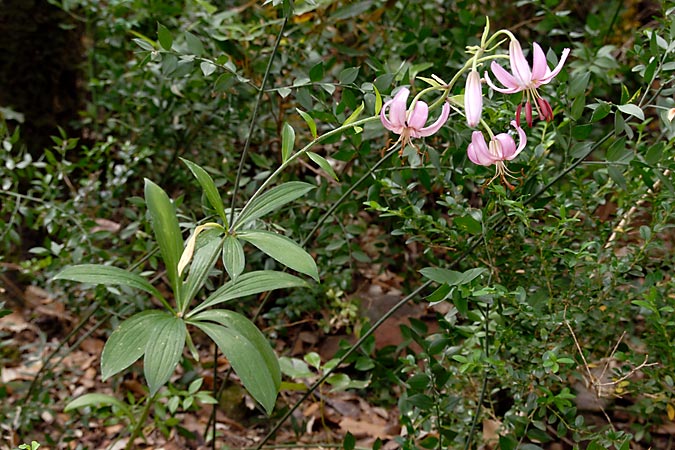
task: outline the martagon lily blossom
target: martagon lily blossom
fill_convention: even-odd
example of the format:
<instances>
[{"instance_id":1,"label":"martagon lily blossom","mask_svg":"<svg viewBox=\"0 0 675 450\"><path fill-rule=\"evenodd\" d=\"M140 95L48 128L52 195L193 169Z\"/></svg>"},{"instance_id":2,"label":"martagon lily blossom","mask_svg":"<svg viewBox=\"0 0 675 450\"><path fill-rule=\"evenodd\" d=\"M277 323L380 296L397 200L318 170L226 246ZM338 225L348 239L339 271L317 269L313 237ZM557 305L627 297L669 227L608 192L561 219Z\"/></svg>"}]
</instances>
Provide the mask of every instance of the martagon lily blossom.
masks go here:
<instances>
[{"instance_id":1,"label":"martagon lily blossom","mask_svg":"<svg viewBox=\"0 0 675 450\"><path fill-rule=\"evenodd\" d=\"M511 174L507 168L504 162L512 160L524 149L527 141L526 134L516 121L512 121L511 124L517 131L519 138L519 144L516 146L515 140L507 133L502 133L495 135L487 144L482 132L476 130L472 134L472 140L467 149L467 154L470 160L476 164L485 166L496 165L496 174L488 183L492 182L495 178L500 177L503 183L511 189L514 187L506 180L505 176Z\"/></svg>"},{"instance_id":2,"label":"martagon lily blossom","mask_svg":"<svg viewBox=\"0 0 675 450\"><path fill-rule=\"evenodd\" d=\"M424 101L418 100L408 111L407 102L410 93L409 89L404 87L399 90L393 98L384 103L380 112L381 121L384 127L400 136L398 140L402 143L401 153L412 138L426 137L434 134L442 127L447 120L450 110L450 106L444 101L440 116L433 124L425 127L428 117L429 107ZM390 114L386 114L388 108Z\"/></svg>"},{"instance_id":3,"label":"martagon lily blossom","mask_svg":"<svg viewBox=\"0 0 675 450\"><path fill-rule=\"evenodd\" d=\"M504 87L495 86L486 70L485 76L486 82L493 90L506 94L510 94L525 91L525 104L526 120L529 126L532 126L532 102L535 101L535 107L543 120L550 121L553 117L553 111L548 101L540 96L537 90L541 85L547 84L559 74L570 52L570 48L565 48L557 65L552 71L549 67L544 52L537 43L533 43L533 60L531 69L517 40L511 39L509 47L509 56L512 73L508 72L496 62L492 62L491 67L493 74ZM519 123L522 105L518 105L516 119Z\"/></svg>"}]
</instances>

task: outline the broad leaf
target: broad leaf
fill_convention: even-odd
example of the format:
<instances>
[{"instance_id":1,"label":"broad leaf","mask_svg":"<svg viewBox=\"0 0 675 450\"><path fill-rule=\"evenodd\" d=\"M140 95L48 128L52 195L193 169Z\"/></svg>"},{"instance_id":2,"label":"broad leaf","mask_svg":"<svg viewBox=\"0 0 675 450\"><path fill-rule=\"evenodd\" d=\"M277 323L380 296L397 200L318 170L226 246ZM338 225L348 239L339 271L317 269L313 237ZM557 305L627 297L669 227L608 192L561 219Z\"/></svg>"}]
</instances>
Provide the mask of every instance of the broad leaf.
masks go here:
<instances>
[{"instance_id":1,"label":"broad leaf","mask_svg":"<svg viewBox=\"0 0 675 450\"><path fill-rule=\"evenodd\" d=\"M233 225L233 229L237 229L246 223L261 217L300 197L314 188L314 186L303 182L293 181L282 184L271 189L248 203L243 209Z\"/></svg>"},{"instance_id":2,"label":"broad leaf","mask_svg":"<svg viewBox=\"0 0 675 450\"><path fill-rule=\"evenodd\" d=\"M272 290L296 287L306 287L307 283L300 278L293 275L277 271L252 271L239 276L236 282L230 281L226 283L214 292L201 304L197 306L190 312L185 317L191 317L198 312L212 306L235 299Z\"/></svg>"},{"instance_id":3,"label":"broad leaf","mask_svg":"<svg viewBox=\"0 0 675 450\"><path fill-rule=\"evenodd\" d=\"M166 269L168 277L175 295L178 295L179 289L179 279L177 266L183 250L183 242L174 206L165 192L158 185L147 179L145 181L145 198L151 218L152 226Z\"/></svg>"},{"instance_id":4,"label":"broad leaf","mask_svg":"<svg viewBox=\"0 0 675 450\"><path fill-rule=\"evenodd\" d=\"M277 374L270 372L266 360L261 354L253 343L233 329L212 323L204 322L194 322L194 324L207 334L216 344L221 351L225 355L244 386L254 399L260 403L269 415L273 410L278 392L280 381Z\"/></svg>"},{"instance_id":5,"label":"broad leaf","mask_svg":"<svg viewBox=\"0 0 675 450\"><path fill-rule=\"evenodd\" d=\"M117 267L103 265L89 264L84 264L66 267L55 276L54 279L61 279L74 281L82 283L126 286L142 290L158 298L163 298L159 291L155 288L144 278L139 275Z\"/></svg>"},{"instance_id":6,"label":"broad leaf","mask_svg":"<svg viewBox=\"0 0 675 450\"><path fill-rule=\"evenodd\" d=\"M186 281L182 284L183 293L182 298L184 303L182 312L185 312L186 307L202 287L209 274L210 270L214 267L216 261L223 241L219 235L203 234L206 238L206 243L196 250L194 254Z\"/></svg>"},{"instance_id":7,"label":"broad leaf","mask_svg":"<svg viewBox=\"0 0 675 450\"><path fill-rule=\"evenodd\" d=\"M169 313L152 310L138 313L121 323L111 334L105 345L101 355L101 368L103 382L111 376L127 368L137 360L145 353L146 347L155 326L161 324L164 318L171 317Z\"/></svg>"},{"instance_id":8,"label":"broad leaf","mask_svg":"<svg viewBox=\"0 0 675 450\"><path fill-rule=\"evenodd\" d=\"M446 283L451 286L456 286L468 283L482 274L486 272L486 268L476 268L468 270L464 272L459 272L441 268L436 268L428 267L420 270L423 276L437 283Z\"/></svg>"},{"instance_id":9,"label":"broad leaf","mask_svg":"<svg viewBox=\"0 0 675 450\"><path fill-rule=\"evenodd\" d=\"M229 235L224 239L223 250L223 257L222 257L224 266L232 282L236 282L238 277L241 275L245 267L245 256L242 244L236 237Z\"/></svg>"},{"instance_id":10,"label":"broad leaf","mask_svg":"<svg viewBox=\"0 0 675 450\"><path fill-rule=\"evenodd\" d=\"M125 415L133 421L135 417L134 415L128 406L113 396L97 393L88 393L90 394L85 394L73 400L66 405L63 412L68 412L83 407L88 407L113 406L119 409Z\"/></svg>"},{"instance_id":11,"label":"broad leaf","mask_svg":"<svg viewBox=\"0 0 675 450\"><path fill-rule=\"evenodd\" d=\"M252 244L265 253L279 262L294 270L307 275L319 281L318 270L315 262L311 256L300 246L290 239L282 235L266 231L254 230L250 230L237 233L239 238Z\"/></svg>"},{"instance_id":12,"label":"broad leaf","mask_svg":"<svg viewBox=\"0 0 675 450\"><path fill-rule=\"evenodd\" d=\"M210 175L202 168L196 164L188 160L181 158L181 159L188 167L198 181L204 192L208 201L222 219L226 229L228 228L228 223L222 199L214 182Z\"/></svg>"},{"instance_id":13,"label":"broad leaf","mask_svg":"<svg viewBox=\"0 0 675 450\"><path fill-rule=\"evenodd\" d=\"M232 311L219 309L215 309L202 312L194 317L193 320L204 321L210 321L234 330L242 337L247 340L256 348L257 352L261 355L277 389L279 388L281 381L281 375L279 362L273 350L264 334L256 327L254 323L241 314Z\"/></svg>"},{"instance_id":14,"label":"broad leaf","mask_svg":"<svg viewBox=\"0 0 675 450\"><path fill-rule=\"evenodd\" d=\"M285 163L291 155L294 146L295 140L295 132L292 126L286 122L285 122L282 129L282 145L281 149L282 155L282 163Z\"/></svg>"},{"instance_id":15,"label":"broad leaf","mask_svg":"<svg viewBox=\"0 0 675 450\"><path fill-rule=\"evenodd\" d=\"M150 392L152 397L169 379L174 372L182 354L185 343L187 331L184 321L180 318L173 316L165 315L158 324L154 326L145 350L144 363L144 373Z\"/></svg>"}]
</instances>

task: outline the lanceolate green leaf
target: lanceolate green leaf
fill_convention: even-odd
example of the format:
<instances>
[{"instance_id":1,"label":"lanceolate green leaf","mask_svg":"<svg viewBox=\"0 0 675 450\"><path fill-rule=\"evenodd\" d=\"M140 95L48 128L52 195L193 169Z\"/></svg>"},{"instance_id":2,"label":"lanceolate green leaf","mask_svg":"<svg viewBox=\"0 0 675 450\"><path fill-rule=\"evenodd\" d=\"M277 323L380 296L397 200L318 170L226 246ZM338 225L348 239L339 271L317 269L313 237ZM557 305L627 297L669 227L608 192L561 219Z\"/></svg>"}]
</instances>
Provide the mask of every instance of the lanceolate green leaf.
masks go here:
<instances>
[{"instance_id":1,"label":"lanceolate green leaf","mask_svg":"<svg viewBox=\"0 0 675 450\"><path fill-rule=\"evenodd\" d=\"M282 154L282 162L286 162L291 154L294 146L295 140L295 132L292 126L288 123L284 123L282 130L282 146L281 150Z\"/></svg>"},{"instance_id":2,"label":"lanceolate green leaf","mask_svg":"<svg viewBox=\"0 0 675 450\"><path fill-rule=\"evenodd\" d=\"M173 316L170 316L161 318L161 322L154 326L148 342L146 348L144 359L144 373L150 392L151 397L167 382L173 373L180 359L185 343L187 331L184 321L180 318Z\"/></svg>"},{"instance_id":3,"label":"lanceolate green leaf","mask_svg":"<svg viewBox=\"0 0 675 450\"><path fill-rule=\"evenodd\" d=\"M296 109L297 111L305 121L309 127L312 136L315 140L317 137L317 127L315 122L311 115L299 109Z\"/></svg>"},{"instance_id":4,"label":"lanceolate green leaf","mask_svg":"<svg viewBox=\"0 0 675 450\"><path fill-rule=\"evenodd\" d=\"M162 24L158 23L158 40L162 48L163 49L168 51L172 48L173 38L170 31Z\"/></svg>"},{"instance_id":5,"label":"lanceolate green leaf","mask_svg":"<svg viewBox=\"0 0 675 450\"><path fill-rule=\"evenodd\" d=\"M197 313L209 307L235 299L268 291L287 288L308 286L306 282L300 278L293 275L282 272L274 271L254 271L243 274L239 276L236 282L229 281L210 295L203 303L195 307L186 317L192 317Z\"/></svg>"},{"instance_id":6,"label":"lanceolate green leaf","mask_svg":"<svg viewBox=\"0 0 675 450\"><path fill-rule=\"evenodd\" d=\"M196 164L188 160L181 158L182 161L186 164L197 180L202 188L209 202L223 221L226 229L228 228L227 215L226 217L223 201L213 180L209 174L202 168Z\"/></svg>"},{"instance_id":7,"label":"lanceolate green leaf","mask_svg":"<svg viewBox=\"0 0 675 450\"><path fill-rule=\"evenodd\" d=\"M478 268L470 269L464 272L459 272L441 268L436 268L428 267L420 270L420 273L427 278L438 283L447 283L448 285L455 286L468 283L482 274L486 272L486 268Z\"/></svg>"},{"instance_id":8,"label":"lanceolate green leaf","mask_svg":"<svg viewBox=\"0 0 675 450\"><path fill-rule=\"evenodd\" d=\"M243 209L232 226L234 230L238 229L246 223L261 217L300 197L315 187L313 185L302 182L295 181L282 184L271 189L248 203Z\"/></svg>"},{"instance_id":9,"label":"lanceolate green leaf","mask_svg":"<svg viewBox=\"0 0 675 450\"><path fill-rule=\"evenodd\" d=\"M238 277L243 271L245 267L245 256L242 244L236 237L230 235L225 238L223 246L223 264L232 282L236 282Z\"/></svg>"},{"instance_id":10,"label":"lanceolate green leaf","mask_svg":"<svg viewBox=\"0 0 675 450\"><path fill-rule=\"evenodd\" d=\"M312 257L301 247L289 238L275 233L257 230L249 230L238 233L239 238L252 244L265 253L279 262L292 269L310 276L316 280L319 281L318 270L316 264Z\"/></svg>"},{"instance_id":11,"label":"lanceolate green leaf","mask_svg":"<svg viewBox=\"0 0 675 450\"><path fill-rule=\"evenodd\" d=\"M155 288L144 278L136 274L123 269L111 266L90 264L85 264L66 267L55 276L54 279L61 279L74 281L83 283L126 286L142 290L154 296L159 299L163 298L159 291Z\"/></svg>"},{"instance_id":12,"label":"lanceolate green leaf","mask_svg":"<svg viewBox=\"0 0 675 450\"><path fill-rule=\"evenodd\" d=\"M363 111L364 109L364 103L362 102L358 108L347 118L343 124L343 126L347 125L356 121Z\"/></svg>"},{"instance_id":13,"label":"lanceolate green leaf","mask_svg":"<svg viewBox=\"0 0 675 450\"><path fill-rule=\"evenodd\" d=\"M219 309L215 309L202 312L194 317L193 320L200 321L210 321L234 330L245 339L251 343L262 357L276 387L278 389L281 382L281 375L279 362L273 350L264 334L248 319L244 316L238 313L232 311Z\"/></svg>"},{"instance_id":14,"label":"lanceolate green leaf","mask_svg":"<svg viewBox=\"0 0 675 450\"><path fill-rule=\"evenodd\" d=\"M273 411L280 383L279 375L270 371L266 359L261 354L255 344L246 338L236 330L212 323L204 322L192 322L210 337L228 359L232 367L239 377L247 390L263 407L268 414Z\"/></svg>"},{"instance_id":15,"label":"lanceolate green leaf","mask_svg":"<svg viewBox=\"0 0 675 450\"><path fill-rule=\"evenodd\" d=\"M154 328L162 323L165 318L172 317L170 313L152 310L154 311L144 311L134 315L123 322L113 331L105 345L101 355L101 368L103 382L111 376L127 368L137 360L145 353L146 347Z\"/></svg>"},{"instance_id":16,"label":"lanceolate green leaf","mask_svg":"<svg viewBox=\"0 0 675 450\"><path fill-rule=\"evenodd\" d=\"M214 236L213 233L203 233L202 235L206 241L201 247L197 249L190 264L189 273L186 280L182 285L183 295L181 296L183 301L183 307L181 311L184 313L191 300L194 298L203 285L218 257L223 239L219 236Z\"/></svg>"},{"instance_id":17,"label":"lanceolate green leaf","mask_svg":"<svg viewBox=\"0 0 675 450\"><path fill-rule=\"evenodd\" d=\"M322 169L330 175L333 179L338 180L337 175L334 170L330 164L326 159L319 155L313 152L307 152L308 157L314 162Z\"/></svg>"},{"instance_id":18,"label":"lanceolate green leaf","mask_svg":"<svg viewBox=\"0 0 675 450\"><path fill-rule=\"evenodd\" d=\"M145 199L150 213L153 230L165 264L168 277L175 295L179 295L179 278L177 268L180 257L183 250L183 242L174 206L165 192L158 185L147 179L145 181ZM180 305L180 298L176 301Z\"/></svg>"},{"instance_id":19,"label":"lanceolate green leaf","mask_svg":"<svg viewBox=\"0 0 675 450\"><path fill-rule=\"evenodd\" d=\"M85 394L73 400L66 405L63 412L68 412L81 407L94 406L113 406L117 408L126 416L133 421L135 417L128 406L113 396L97 393L88 393L90 394Z\"/></svg>"}]
</instances>

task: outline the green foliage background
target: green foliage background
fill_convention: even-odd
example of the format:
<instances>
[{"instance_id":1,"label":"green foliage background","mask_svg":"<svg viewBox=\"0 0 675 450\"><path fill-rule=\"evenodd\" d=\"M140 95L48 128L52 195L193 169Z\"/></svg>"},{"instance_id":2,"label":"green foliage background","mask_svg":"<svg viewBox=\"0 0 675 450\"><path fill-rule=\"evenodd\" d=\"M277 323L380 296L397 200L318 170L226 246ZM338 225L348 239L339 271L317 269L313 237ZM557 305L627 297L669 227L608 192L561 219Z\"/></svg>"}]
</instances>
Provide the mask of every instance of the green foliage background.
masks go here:
<instances>
[{"instance_id":1,"label":"green foliage background","mask_svg":"<svg viewBox=\"0 0 675 450\"><path fill-rule=\"evenodd\" d=\"M338 183L310 162L294 164L279 181L308 181L318 189L272 216L264 226L301 242L317 261L321 283L275 296L264 306L260 323L275 325L274 340L285 337L284 324L310 318L317 332L337 323L356 331L368 327L351 308L352 295L379 274L395 274L399 288L408 294L426 281L419 271L429 266L462 271L485 267L485 274L463 283L436 282L414 301L444 301L452 306L434 318L440 327L431 333L425 323L413 321L403 334L423 351L401 348L378 352L366 345L351 362L369 370L347 369L371 381L364 397L398 406L406 433L399 443L402 448L459 448L478 436L477 413L500 423L499 449L540 448L550 442L585 448L658 448L666 442L658 427L673 420L674 256L675 193L673 185L675 123L667 120L667 110L674 107L675 29L672 1L455 1L334 1L296 2L292 11L288 2L170 1L49 1L67 13L62 22L81 37L79 84L72 97L87 99L80 113L58 124L51 144L36 147L25 135L35 121L20 105L0 97L0 180L0 273L17 285L35 284L51 291L86 325L92 316L106 333L127 316L151 306L130 291L100 288L93 293L49 280L65 265L102 262L149 271L161 269L142 198L143 178L151 178L176 200L184 234L214 212L179 158L191 160L208 170L228 205L245 142L251 137L235 204L241 205L282 161L282 133L287 122L294 130L296 149L312 140L312 130L297 110L312 116L319 135L340 126L363 102L366 114L374 114L376 91L387 97L397 85L422 86L416 76L450 76L465 63L465 46L477 44L488 16L493 29L509 28L527 49L536 40L553 59L566 46L573 52L558 80L542 90L555 109L555 120L528 129L528 149L508 167L519 176L513 192L497 184L482 186L491 174L465 157L471 131L457 113L439 133L419 143L424 155L388 159L357 185L357 181L381 160L389 138L379 123L331 137L312 150L332 160ZM590 369L609 364L611 375L602 382L585 380L609 399L608 417L615 420L624 413L635 420L593 424L574 398ZM43 393L62 381L55 375L38 393L30 394L17 417L15 398L2 404L8 426L37 435L40 408L62 408ZM496 129L506 129L519 100L494 93L486 102L484 117ZM259 251L246 256L249 270L278 268L276 262ZM42 439L57 445L73 439L72 429ZM251 120L265 73L269 74L255 122ZM237 305L248 317L257 306L250 300ZM276 58L266 67L285 18ZM12 352L0 352L0 361L12 365ZM11 336L3 336L3 348L11 348ZM27 385L16 385L11 390L27 393ZM1 389L0 398L10 399L10 389ZM120 225L113 232L103 219ZM16 15L6 21L29 20Z\"/></svg>"}]
</instances>

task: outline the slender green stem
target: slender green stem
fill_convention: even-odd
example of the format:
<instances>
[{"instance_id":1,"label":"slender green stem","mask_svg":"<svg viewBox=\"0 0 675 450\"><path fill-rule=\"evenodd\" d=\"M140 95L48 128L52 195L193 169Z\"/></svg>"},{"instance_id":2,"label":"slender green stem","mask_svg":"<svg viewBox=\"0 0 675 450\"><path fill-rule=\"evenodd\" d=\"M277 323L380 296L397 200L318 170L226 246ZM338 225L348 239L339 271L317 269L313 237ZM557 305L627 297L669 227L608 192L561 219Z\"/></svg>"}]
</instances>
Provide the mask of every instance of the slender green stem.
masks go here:
<instances>
[{"instance_id":1,"label":"slender green stem","mask_svg":"<svg viewBox=\"0 0 675 450\"><path fill-rule=\"evenodd\" d=\"M286 15L282 23L265 71L261 84L258 90L258 94L251 117L248 133L240 159L233 189L230 211L230 223L233 224L235 216L235 208L238 190L246 158L253 134L253 129L257 120L258 111L265 93L265 88L271 68L288 21L288 15Z\"/></svg>"},{"instance_id":2,"label":"slender green stem","mask_svg":"<svg viewBox=\"0 0 675 450\"><path fill-rule=\"evenodd\" d=\"M485 398L489 376L489 367L486 367L483 376L482 385L478 400L475 409L474 414L465 445L464 450L469 450L471 446L472 440L482 409L482 405L485 399ZM488 302L486 306L485 315L484 331L485 335L483 342L483 347L486 360L489 359L489 322L490 306Z\"/></svg>"},{"instance_id":3,"label":"slender green stem","mask_svg":"<svg viewBox=\"0 0 675 450\"><path fill-rule=\"evenodd\" d=\"M304 238L301 242L299 246L304 247L314 235L316 232L334 212L349 196L352 192L376 170L392 155L398 150L398 146L394 146L374 165L358 180L350 186L348 190L335 202L330 207L317 222L313 228ZM252 320L255 321L264 309L270 296L268 291L257 308Z\"/></svg>"},{"instance_id":4,"label":"slender green stem","mask_svg":"<svg viewBox=\"0 0 675 450\"><path fill-rule=\"evenodd\" d=\"M316 389L323 384L336 368L346 361L348 357L352 355L381 325L399 309L429 286L433 281L427 281L396 304L379 319L375 323L371 328L366 331L352 347L343 355L340 358L333 368L325 371L322 377L315 382L303 395L282 417L261 441L256 448L256 450L261 450L268 441L274 436L281 426L305 400L311 396Z\"/></svg>"},{"instance_id":5,"label":"slender green stem","mask_svg":"<svg viewBox=\"0 0 675 450\"><path fill-rule=\"evenodd\" d=\"M213 392L216 403L212 407L212 412L206 427L207 432L210 426L211 427L212 437L212 444L211 446L212 450L216 450L216 416L217 408L220 402L220 397L222 393L222 388L225 384L227 377L223 380L219 390L217 386L218 379L217 362L218 348L216 345L213 356ZM229 376L229 370L228 373Z\"/></svg>"},{"instance_id":6,"label":"slender green stem","mask_svg":"<svg viewBox=\"0 0 675 450\"><path fill-rule=\"evenodd\" d=\"M596 150L614 134L613 130L599 140L595 142L587 152L576 160L571 165L561 172L538 191L529 198L522 203L526 205L534 201L552 186L556 184L585 160L592 152Z\"/></svg>"},{"instance_id":7,"label":"slender green stem","mask_svg":"<svg viewBox=\"0 0 675 450\"><path fill-rule=\"evenodd\" d=\"M339 367L344 361L362 345L364 341L390 317L407 302L431 285L432 281L427 281L418 288L395 305L372 326L339 360L335 367ZM328 370L323 376L312 385L309 389L279 420L275 425L254 449L259 450L263 449L266 443L272 438L285 422L293 413L331 374L333 370ZM587 157L611 136L612 132L597 142L586 154L581 157L542 188L522 203L528 204L534 201L581 163ZM451 268L455 268L469 255L479 246L482 240L482 236L470 242L469 246L448 266ZM507 219L505 213L493 226L495 230L501 229ZM487 386L487 376L483 381L483 385L481 397L478 404L482 404ZM485 342L486 352L490 349Z\"/></svg>"},{"instance_id":8,"label":"slender green stem","mask_svg":"<svg viewBox=\"0 0 675 450\"><path fill-rule=\"evenodd\" d=\"M152 395L154 396L149 396L146 401L146 405L145 405L140 418L136 423L134 428L125 448L125 450L130 450L134 447L134 443L135 439L139 436L144 425L149 415L150 409L156 398L157 394Z\"/></svg>"},{"instance_id":9,"label":"slender green stem","mask_svg":"<svg viewBox=\"0 0 675 450\"><path fill-rule=\"evenodd\" d=\"M389 158L398 151L399 147L398 145L393 147L376 163L343 193L343 195L335 202L331 206L317 222L310 232L306 236L301 243L301 246L305 246L306 244L316 232L335 211L351 194L356 188L368 178Z\"/></svg>"},{"instance_id":10,"label":"slender green stem","mask_svg":"<svg viewBox=\"0 0 675 450\"><path fill-rule=\"evenodd\" d=\"M374 121L379 120L379 116L376 115L353 122L339 127L327 132L313 140L297 152L293 154L284 162L266 179L249 199L244 207L238 217L244 215L244 214L250 206L253 200L263 193L263 192L282 171L285 170L288 165L304 154L315 145L331 136L341 133L349 129L361 126ZM233 230L236 229L237 219L232 219L230 228Z\"/></svg>"}]
</instances>

